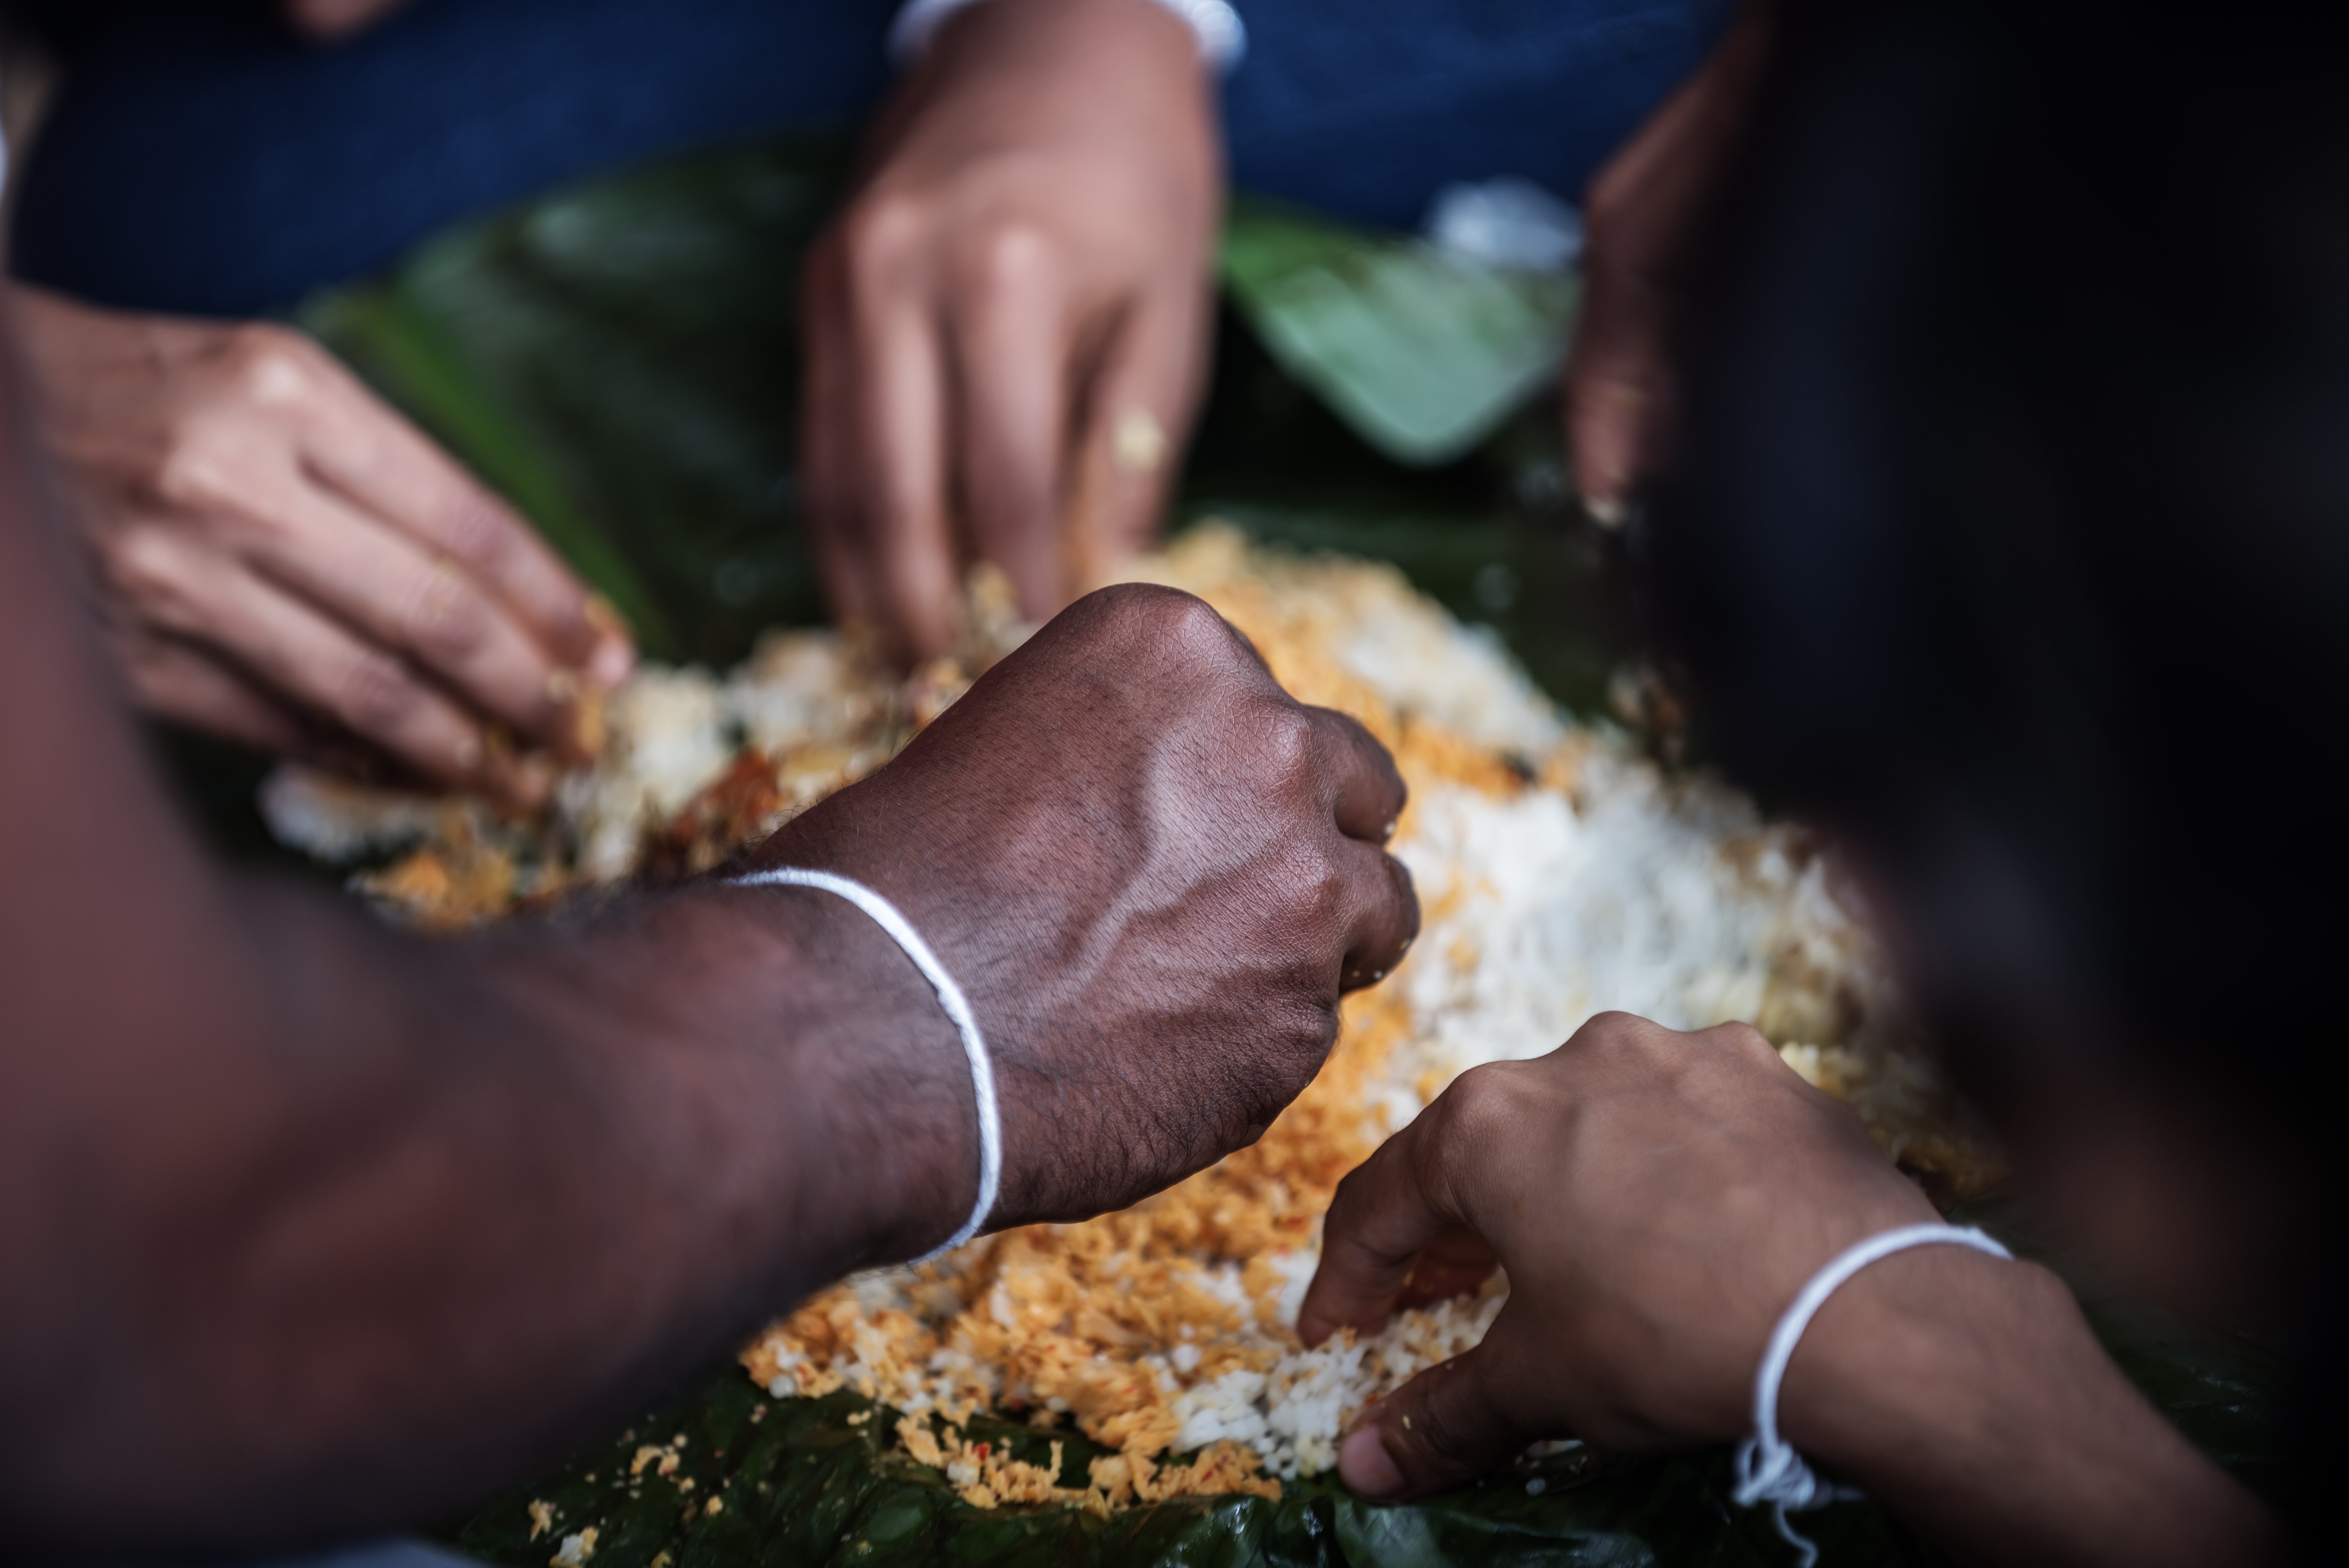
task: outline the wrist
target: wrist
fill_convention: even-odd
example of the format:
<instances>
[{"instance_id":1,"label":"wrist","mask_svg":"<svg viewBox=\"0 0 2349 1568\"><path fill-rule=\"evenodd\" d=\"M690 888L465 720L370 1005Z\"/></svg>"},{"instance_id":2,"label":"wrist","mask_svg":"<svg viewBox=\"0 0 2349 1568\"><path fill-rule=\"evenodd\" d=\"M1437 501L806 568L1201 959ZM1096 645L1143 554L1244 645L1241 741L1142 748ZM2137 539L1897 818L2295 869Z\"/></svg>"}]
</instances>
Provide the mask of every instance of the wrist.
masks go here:
<instances>
[{"instance_id":1,"label":"wrist","mask_svg":"<svg viewBox=\"0 0 2349 1568\"><path fill-rule=\"evenodd\" d=\"M1778 1409L1782 1431L1814 1462L1939 1535L1962 1556L2004 1561L2089 1558L2154 1563L2256 1559L2269 1538L2265 1512L2248 1492L2192 1448L2124 1378L2099 1346L2066 1286L2045 1267L1938 1246L1888 1257L1855 1276L1821 1309L1790 1363Z\"/></svg>"},{"instance_id":2,"label":"wrist","mask_svg":"<svg viewBox=\"0 0 2349 1568\"><path fill-rule=\"evenodd\" d=\"M750 1059L756 1082L731 1109L745 1120L737 1132L763 1152L750 1161L778 1247L802 1267L818 1259L826 1276L918 1255L953 1233L971 1211L978 1162L972 1086L959 1036L926 981L895 942L858 908L828 892L800 887L702 888L678 903L698 907L688 918L691 939L670 947L680 958L667 984L704 985L720 1016L708 1031Z\"/></svg>"}]
</instances>

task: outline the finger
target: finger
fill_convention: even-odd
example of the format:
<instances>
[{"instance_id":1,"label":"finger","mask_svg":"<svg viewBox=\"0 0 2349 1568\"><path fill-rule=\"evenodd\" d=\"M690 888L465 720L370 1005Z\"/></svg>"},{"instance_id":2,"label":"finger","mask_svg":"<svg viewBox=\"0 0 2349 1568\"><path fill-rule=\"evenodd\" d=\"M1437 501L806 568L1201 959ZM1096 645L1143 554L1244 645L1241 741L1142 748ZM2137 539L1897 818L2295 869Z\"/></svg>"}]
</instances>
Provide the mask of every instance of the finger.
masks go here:
<instances>
[{"instance_id":1,"label":"finger","mask_svg":"<svg viewBox=\"0 0 2349 1568\"><path fill-rule=\"evenodd\" d=\"M871 625L879 614L879 597L865 531L854 526L848 475L854 423L849 418L854 381L851 338L846 329L847 295L836 245L825 244L811 254L802 289L802 319L807 345L801 416L800 469L811 544L834 618L847 625Z\"/></svg>"},{"instance_id":2,"label":"finger","mask_svg":"<svg viewBox=\"0 0 2349 1568\"><path fill-rule=\"evenodd\" d=\"M1422 1146L1429 1136L1424 1120L1410 1123L1341 1181L1325 1219L1322 1252L1298 1318L1297 1333L1307 1346L1317 1346L1341 1326L1370 1334L1386 1324L1423 1249L1455 1227L1456 1218L1435 1206L1423 1179Z\"/></svg>"},{"instance_id":3,"label":"finger","mask_svg":"<svg viewBox=\"0 0 2349 1568\"><path fill-rule=\"evenodd\" d=\"M1399 860L1372 844L1348 838L1339 845L1355 905L1350 925L1348 947L1340 966L1340 989L1349 991L1379 983L1400 964L1419 932L1420 910L1410 872Z\"/></svg>"},{"instance_id":4,"label":"finger","mask_svg":"<svg viewBox=\"0 0 2349 1568\"><path fill-rule=\"evenodd\" d=\"M959 493L972 551L1006 572L1024 617L1040 624L1065 607L1069 594L1060 538L1059 491L1070 373L1064 293L1040 236L1022 229L992 237L969 275L958 280L959 301L953 315L955 389L954 431Z\"/></svg>"},{"instance_id":5,"label":"finger","mask_svg":"<svg viewBox=\"0 0 2349 1568\"><path fill-rule=\"evenodd\" d=\"M391 650L483 714L502 721L520 734L584 760L590 749L581 733L575 681L515 619L506 603L488 592L452 557L432 554L414 537L377 524L334 496L290 479L282 490L247 490L243 504L272 518L274 526L250 531L247 555L260 570L380 646Z\"/></svg>"},{"instance_id":6,"label":"finger","mask_svg":"<svg viewBox=\"0 0 2349 1568\"><path fill-rule=\"evenodd\" d=\"M140 552L170 575L171 593L159 608L168 630L217 648L257 682L293 703L331 718L423 777L446 788L487 789L526 804L544 790L541 782L515 775L494 757L481 727L388 650L366 643L290 593L231 560L187 547L165 530L154 530ZM161 563L152 558L181 551L182 558Z\"/></svg>"},{"instance_id":7,"label":"finger","mask_svg":"<svg viewBox=\"0 0 2349 1568\"><path fill-rule=\"evenodd\" d=\"M1696 1037L1714 1046L1742 1053L1756 1063L1786 1074L1794 1074L1794 1070L1764 1036L1752 1025L1741 1022L1729 1022L1694 1032Z\"/></svg>"},{"instance_id":8,"label":"finger","mask_svg":"<svg viewBox=\"0 0 2349 1568\"><path fill-rule=\"evenodd\" d=\"M1594 272L1587 307L1579 322L1567 372L1563 397L1569 458L1580 493L1593 516L1609 526L1620 521L1631 490L1645 474L1668 409L1667 383L1669 369L1665 304L1653 285L1635 276L1607 277Z\"/></svg>"},{"instance_id":9,"label":"finger","mask_svg":"<svg viewBox=\"0 0 2349 1568\"><path fill-rule=\"evenodd\" d=\"M1200 278L1185 273L1154 290L1120 324L1089 390L1061 521L1069 593L1080 594L1103 583L1123 560L1145 548L1157 530L1195 407L1208 356L1209 294Z\"/></svg>"},{"instance_id":10,"label":"finger","mask_svg":"<svg viewBox=\"0 0 2349 1568\"><path fill-rule=\"evenodd\" d=\"M960 596L946 511L945 377L942 345L916 273L920 233L910 215L884 207L850 220L851 281L846 315L854 375L847 390L843 519L869 536L859 543L872 560L880 620L902 653L917 661L942 655L951 644Z\"/></svg>"},{"instance_id":11,"label":"finger","mask_svg":"<svg viewBox=\"0 0 2349 1568\"><path fill-rule=\"evenodd\" d=\"M314 480L345 497L357 510L383 521L418 542L426 552L454 560L501 604L553 664L581 671L602 687L616 686L634 664L634 648L616 616L599 610L588 590L525 521L322 351L305 346L309 365L287 380L287 390L301 397L302 463Z\"/></svg>"},{"instance_id":12,"label":"finger","mask_svg":"<svg viewBox=\"0 0 2349 1568\"><path fill-rule=\"evenodd\" d=\"M130 633L116 639L117 656L139 707L150 714L270 754L307 758L314 753L309 727L296 713L232 667L191 643L145 633Z\"/></svg>"},{"instance_id":13,"label":"finger","mask_svg":"<svg viewBox=\"0 0 2349 1568\"><path fill-rule=\"evenodd\" d=\"M1421 1252L1394 1305L1399 1308L1421 1307L1474 1293L1500 1267L1497 1253L1472 1230L1461 1225L1438 1236Z\"/></svg>"},{"instance_id":14,"label":"finger","mask_svg":"<svg viewBox=\"0 0 2349 1568\"><path fill-rule=\"evenodd\" d=\"M1392 838L1409 793L1391 753L1358 720L1328 708L1308 707L1334 785L1334 810L1337 826L1348 837L1381 845Z\"/></svg>"},{"instance_id":15,"label":"finger","mask_svg":"<svg viewBox=\"0 0 2349 1568\"><path fill-rule=\"evenodd\" d=\"M1357 1429L1341 1444L1339 1467L1341 1478L1357 1495L1396 1501L1448 1490L1486 1473L1505 1462L1529 1439L1526 1429L1512 1412L1503 1360L1488 1344L1428 1369L1398 1388L1377 1407L1375 1423Z\"/></svg>"}]
</instances>

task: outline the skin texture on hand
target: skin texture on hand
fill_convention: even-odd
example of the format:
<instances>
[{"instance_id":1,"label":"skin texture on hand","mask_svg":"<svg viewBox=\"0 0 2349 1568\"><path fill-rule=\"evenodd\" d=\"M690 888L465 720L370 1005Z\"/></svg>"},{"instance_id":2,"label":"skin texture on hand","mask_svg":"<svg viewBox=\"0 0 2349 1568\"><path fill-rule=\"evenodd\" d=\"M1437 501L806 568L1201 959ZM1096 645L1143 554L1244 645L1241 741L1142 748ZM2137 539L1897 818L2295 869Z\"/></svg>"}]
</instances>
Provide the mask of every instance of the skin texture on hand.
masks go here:
<instances>
[{"instance_id":1,"label":"skin texture on hand","mask_svg":"<svg viewBox=\"0 0 2349 1568\"><path fill-rule=\"evenodd\" d=\"M429 782L532 802L546 789L543 766L516 765L513 753L528 747L581 758L594 738L580 711L584 690L616 685L634 661L626 636L529 527L307 338L275 325L216 323L100 311L21 285L10 292L37 390L38 424L90 557L117 659L137 700L152 713L273 751L348 766L377 754Z\"/></svg>"},{"instance_id":2,"label":"skin texture on hand","mask_svg":"<svg viewBox=\"0 0 2349 1568\"><path fill-rule=\"evenodd\" d=\"M963 565L983 557L1007 571L1025 615L1040 621L1098 583L1151 534L1202 388L1211 319L1210 256L1220 210L1221 163L1211 80L1189 28L1149 0L989 0L950 17L872 131L858 191L812 254L802 284L808 360L801 450L810 517L828 592L843 620L874 624L909 658L941 653L952 637Z\"/></svg>"},{"instance_id":3,"label":"skin texture on hand","mask_svg":"<svg viewBox=\"0 0 2349 1568\"><path fill-rule=\"evenodd\" d=\"M1418 929L1410 876L1384 850L1405 792L1388 754L1351 718L1297 703L1279 689L1247 642L1201 601L1173 590L1132 584L1092 593L1052 622L914 741L888 769L798 819L756 852L754 863L837 870L890 896L925 934L968 993L992 1048L1005 1109L1006 1167L998 1224L1077 1219L1127 1204L1253 1141L1318 1069L1335 1037L1337 996L1392 969Z\"/></svg>"},{"instance_id":4,"label":"skin texture on hand","mask_svg":"<svg viewBox=\"0 0 2349 1568\"><path fill-rule=\"evenodd\" d=\"M0 376L0 1561L251 1556L450 1517L623 1418L796 1298L854 1268L913 1256L962 1220L977 1177L969 1077L953 1029L913 964L861 913L820 892L702 885L578 906L460 939L420 939L316 891L224 874L187 836L140 756L67 564L79 542L41 509L21 459L21 384ZM1402 797L1391 763L1353 727L1280 697L1243 643L1194 599L1143 587L1092 598L995 669L901 758L792 825L764 858L838 867L897 899L957 972L998 1046L1009 1146L1002 1222L1108 1208L1204 1162L1257 1129L1319 1060L1341 984L1389 965L1414 923L1407 881L1377 845Z\"/></svg>"},{"instance_id":5,"label":"skin texture on hand","mask_svg":"<svg viewBox=\"0 0 2349 1568\"><path fill-rule=\"evenodd\" d=\"M1637 486L1661 458L1672 428L1676 391L1671 357L1682 300L1708 214L1735 160L1738 139L1768 53L1770 0L1749 0L1738 19L1704 67L1671 95L1593 178L1586 192L1585 300L1564 376L1562 400L1569 459L1585 507L1602 523L1616 525Z\"/></svg>"},{"instance_id":6,"label":"skin texture on hand","mask_svg":"<svg viewBox=\"0 0 2349 1568\"><path fill-rule=\"evenodd\" d=\"M1370 1331L1383 1324L1423 1254L1506 1267L1511 1295L1483 1345L1400 1387L1342 1447L1340 1473L1358 1492L1402 1500L1459 1484L1540 1438L1574 1436L1620 1452L1730 1439L1750 1431L1753 1378L1775 1321L1818 1267L1868 1235L1938 1217L1920 1191L1878 1154L1851 1111L1802 1081L1755 1031L1734 1024L1686 1035L1623 1015L1600 1015L1549 1057L1474 1068L1340 1186L1299 1330L1312 1344L1345 1325ZM1872 1264L1832 1295L1797 1344L1780 1398L1780 1429L1808 1459L1905 1513L1968 1555L2002 1562L2200 1562L2257 1559L2272 1545L2260 1505L2194 1449L2127 1385L2099 1348L2066 1290L2045 1270L1951 1248L1922 1248Z\"/></svg>"}]
</instances>

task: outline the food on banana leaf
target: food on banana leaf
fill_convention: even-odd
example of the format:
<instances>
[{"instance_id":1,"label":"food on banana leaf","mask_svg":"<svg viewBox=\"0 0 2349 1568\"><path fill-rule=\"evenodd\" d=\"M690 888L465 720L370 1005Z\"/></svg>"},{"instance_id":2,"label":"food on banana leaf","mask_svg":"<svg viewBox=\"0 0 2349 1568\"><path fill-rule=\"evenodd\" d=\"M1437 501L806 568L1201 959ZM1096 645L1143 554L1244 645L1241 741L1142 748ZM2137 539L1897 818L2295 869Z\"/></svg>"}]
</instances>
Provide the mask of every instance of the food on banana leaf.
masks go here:
<instances>
[{"instance_id":1,"label":"food on banana leaf","mask_svg":"<svg viewBox=\"0 0 2349 1568\"><path fill-rule=\"evenodd\" d=\"M1258 551L1227 530L1203 526L1127 573L1199 593L1247 634L1295 696L1352 714L1393 751L1412 794L1393 842L1423 899L1423 934L1391 980L1346 1000L1338 1045L1317 1079L1257 1144L1134 1208L1080 1224L1033 1226L979 1240L931 1264L871 1273L821 1294L760 1335L740 1357L748 1374L776 1398L818 1398L844 1387L889 1406L896 1443L977 1506L1064 1504L1104 1514L1178 1496L1245 1492L1277 1498L1283 1481L1330 1469L1340 1436L1365 1403L1479 1340L1506 1297L1499 1277L1473 1295L1404 1312L1379 1336L1301 1347L1292 1327L1315 1262L1319 1220L1340 1177L1470 1066L1550 1050L1596 1011L1621 1008L1682 1028L1737 1018L1756 1024L1796 1071L1853 1104L1880 1145L1945 1200L1983 1190L1999 1168L1908 1037L1870 932L1813 842L1713 780L1662 772L1621 735L1559 714L1487 634L1461 625L1382 564ZM604 760L565 781L544 820L516 823L472 804L384 798L290 769L271 781L264 804L280 835L324 855L398 854L357 884L402 916L433 927L464 926L586 885L702 872L883 762L1022 636L999 581L979 579L957 654L902 682L833 632L777 633L730 676L647 667L613 696ZM980 1412L1081 1434L1104 1449L1082 1470L1018 1460L967 1431Z\"/></svg>"}]
</instances>

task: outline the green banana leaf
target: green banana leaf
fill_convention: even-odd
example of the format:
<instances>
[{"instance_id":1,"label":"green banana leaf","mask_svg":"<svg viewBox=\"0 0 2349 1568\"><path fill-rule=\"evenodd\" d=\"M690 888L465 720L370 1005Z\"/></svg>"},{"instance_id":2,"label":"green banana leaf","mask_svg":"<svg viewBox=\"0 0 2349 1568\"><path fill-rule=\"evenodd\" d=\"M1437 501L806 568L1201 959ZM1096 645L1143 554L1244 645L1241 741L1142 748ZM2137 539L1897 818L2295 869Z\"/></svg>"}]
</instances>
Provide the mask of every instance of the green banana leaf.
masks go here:
<instances>
[{"instance_id":1,"label":"green banana leaf","mask_svg":"<svg viewBox=\"0 0 2349 1568\"><path fill-rule=\"evenodd\" d=\"M834 149L763 145L610 177L440 237L386 278L311 301L301 320L523 511L632 620L648 653L720 664L740 657L761 627L822 616L792 490L796 265L839 186ZM832 1563L895 1568L930 1563L1186 1565L1743 1564L1792 1560L1763 1515L1730 1505L1724 1450L1631 1462L1581 1449L1533 1460L1434 1502L1390 1510L1357 1503L1326 1478L1290 1485L1278 1503L1247 1497L1163 1503L1103 1521L1071 1510L975 1509L892 1448L893 1419L851 1396L775 1402L729 1365L712 1370L625 1430L449 1528L444 1539L489 1563L539 1568L570 1533L596 1529L595 1568L760 1568ZM1464 618L1492 623L1554 696L1589 712L1631 639L1612 547L1570 511L1550 410L1508 412L1571 323L1571 287L1496 306L1482 284L1443 283L1371 348L1333 350L1369 304L1335 307L1296 281L1319 269L1370 301L1411 294L1426 257L1293 213L1239 203L1225 247L1225 274L1240 306L1222 322L1216 376L1185 476L1177 517L1221 516L1268 540L1390 559ZM2259 1485L2279 1473L2269 1404L2276 1367L2254 1346L2191 1334L2084 1287L2094 1320L2125 1368L2191 1438ZM1441 440L1366 443L1371 407L1396 429L1431 411L1362 387L1396 370L1411 341L1453 376L1444 397L1482 411ZM1880 1508L1856 1502L1804 1517L1829 1563L1927 1563L1936 1555ZM1040 1463L1048 1439L1026 1428L980 1421L983 1434ZM636 1448L683 1435L678 1470L630 1473ZM1512 359L1486 340L1514 322L1534 346ZM2044 1252L2015 1210L1979 1217ZM1096 1449L1061 1432L1071 1477ZM1477 443L1448 462L1424 464L1454 443ZM553 1529L537 1530L533 1502L554 1509Z\"/></svg>"},{"instance_id":2,"label":"green banana leaf","mask_svg":"<svg viewBox=\"0 0 2349 1568\"><path fill-rule=\"evenodd\" d=\"M514 1490L448 1534L449 1543L492 1563L540 1568L568 1533L596 1528L596 1568L649 1568L664 1553L677 1568L833 1564L897 1568L938 1562L1017 1565L1133 1564L1169 1568L1464 1568L1492 1564L1571 1568L1644 1564L1779 1564L1794 1560L1764 1512L1732 1503L1727 1449L1630 1460L1583 1448L1521 1460L1499 1474L1419 1506L1382 1507L1354 1501L1328 1476L1288 1484L1278 1502L1241 1497L1164 1503L1102 1521L1069 1509L973 1509L941 1478L894 1449L894 1414L845 1392L818 1400L774 1400L729 1366L553 1474ZM2282 1479L2274 1354L2240 1337L2200 1333L2123 1300L2070 1264L2023 1204L2008 1196L1953 1214L2064 1272L2122 1370L2199 1445L2257 1489L2272 1493ZM1877 1504L1858 1501L1795 1516L1827 1564L1934 1564L1943 1556ZM1062 1442L1064 1477L1080 1478L1099 1449L1073 1432L1049 1433L982 1417L970 1430L1031 1463L1049 1463L1049 1442ZM676 1475L628 1474L637 1447L684 1436ZM554 1505L554 1527L535 1536L532 1503Z\"/></svg>"},{"instance_id":3,"label":"green banana leaf","mask_svg":"<svg viewBox=\"0 0 2349 1568\"><path fill-rule=\"evenodd\" d=\"M1557 376L1581 294L1576 276L1501 267L1454 254L1413 237L1372 234L1271 202L1237 201L1220 251L1224 282L1273 356L1298 380L1320 394L1369 442L1393 459L1418 465L1448 462L1478 444Z\"/></svg>"}]
</instances>

